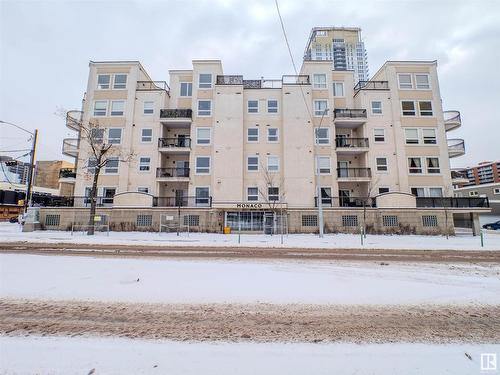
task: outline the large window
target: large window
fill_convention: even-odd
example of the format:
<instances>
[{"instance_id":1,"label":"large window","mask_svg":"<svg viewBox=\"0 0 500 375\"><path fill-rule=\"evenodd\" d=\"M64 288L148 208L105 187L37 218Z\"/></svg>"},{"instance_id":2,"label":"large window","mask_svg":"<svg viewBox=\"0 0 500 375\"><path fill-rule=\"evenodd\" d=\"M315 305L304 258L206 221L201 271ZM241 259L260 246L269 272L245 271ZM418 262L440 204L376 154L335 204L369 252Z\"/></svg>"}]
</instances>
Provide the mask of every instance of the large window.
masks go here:
<instances>
[{"instance_id":1,"label":"large window","mask_svg":"<svg viewBox=\"0 0 500 375\"><path fill-rule=\"evenodd\" d=\"M150 115L154 114L154 101L146 101L144 102L143 113L145 115Z\"/></svg>"},{"instance_id":2,"label":"large window","mask_svg":"<svg viewBox=\"0 0 500 375\"><path fill-rule=\"evenodd\" d=\"M125 74L115 74L114 79L114 83L113 88L116 89L126 89L127 83L127 75Z\"/></svg>"},{"instance_id":3,"label":"large window","mask_svg":"<svg viewBox=\"0 0 500 375\"><path fill-rule=\"evenodd\" d=\"M149 128L145 128L141 130L141 142L144 143L148 143L152 142L152 134L153 130Z\"/></svg>"},{"instance_id":4,"label":"large window","mask_svg":"<svg viewBox=\"0 0 500 375\"><path fill-rule=\"evenodd\" d=\"M402 89L412 89L413 87L412 79L412 75L408 73L409 74L406 73L402 74L398 74L399 88Z\"/></svg>"},{"instance_id":5,"label":"large window","mask_svg":"<svg viewBox=\"0 0 500 375\"><path fill-rule=\"evenodd\" d=\"M429 196L432 197L442 197L443 195L443 191L441 187L430 187L429 190Z\"/></svg>"},{"instance_id":6,"label":"large window","mask_svg":"<svg viewBox=\"0 0 500 375\"><path fill-rule=\"evenodd\" d=\"M421 159L418 157L411 157L409 158L408 159L409 173L412 174L421 174L422 172L422 168Z\"/></svg>"},{"instance_id":7,"label":"large window","mask_svg":"<svg viewBox=\"0 0 500 375\"><path fill-rule=\"evenodd\" d=\"M200 145L209 145L210 143L210 138L211 132L210 128L197 128L196 130L197 140L197 144Z\"/></svg>"},{"instance_id":8,"label":"large window","mask_svg":"<svg viewBox=\"0 0 500 375\"><path fill-rule=\"evenodd\" d=\"M97 165L97 160L94 158L89 158L87 162L87 172L91 174L93 174L95 173L95 169Z\"/></svg>"},{"instance_id":9,"label":"large window","mask_svg":"<svg viewBox=\"0 0 500 375\"><path fill-rule=\"evenodd\" d=\"M109 157L105 165L105 168L104 173L107 174L117 174L118 172L119 165L119 161L118 157Z\"/></svg>"},{"instance_id":10,"label":"large window","mask_svg":"<svg viewBox=\"0 0 500 375\"><path fill-rule=\"evenodd\" d=\"M124 115L124 111L125 101L121 100L117 101L112 101L111 104L111 111L110 115L113 116L122 116Z\"/></svg>"},{"instance_id":11,"label":"large window","mask_svg":"<svg viewBox=\"0 0 500 375\"><path fill-rule=\"evenodd\" d=\"M318 156L317 159L317 172L320 174L330 174L331 172L331 170L330 157L326 156Z\"/></svg>"},{"instance_id":12,"label":"large window","mask_svg":"<svg viewBox=\"0 0 500 375\"><path fill-rule=\"evenodd\" d=\"M331 187L322 187L321 190L321 198L322 204L330 205L331 207L332 201Z\"/></svg>"},{"instance_id":13,"label":"large window","mask_svg":"<svg viewBox=\"0 0 500 375\"><path fill-rule=\"evenodd\" d=\"M318 116L320 117L324 115L326 110L328 106L328 102L325 100L315 100L314 103L314 116Z\"/></svg>"},{"instance_id":14,"label":"large window","mask_svg":"<svg viewBox=\"0 0 500 375\"><path fill-rule=\"evenodd\" d=\"M329 128L315 128L315 143L320 145L323 144L329 144L330 142L330 133Z\"/></svg>"},{"instance_id":15,"label":"large window","mask_svg":"<svg viewBox=\"0 0 500 375\"><path fill-rule=\"evenodd\" d=\"M426 158L427 169L427 173L431 174L435 174L440 173L440 171L439 158L433 157L430 157Z\"/></svg>"},{"instance_id":16,"label":"large window","mask_svg":"<svg viewBox=\"0 0 500 375\"><path fill-rule=\"evenodd\" d=\"M385 129L381 128L378 128L374 129L374 142L378 143L382 143L385 142Z\"/></svg>"},{"instance_id":17,"label":"large window","mask_svg":"<svg viewBox=\"0 0 500 375\"><path fill-rule=\"evenodd\" d=\"M93 144L102 144L104 141L104 137L105 129L99 128L91 128L90 131L90 137Z\"/></svg>"},{"instance_id":18,"label":"large window","mask_svg":"<svg viewBox=\"0 0 500 375\"><path fill-rule=\"evenodd\" d=\"M417 197L424 197L425 195L425 189L422 187L412 187L411 190L411 194L415 195Z\"/></svg>"},{"instance_id":19,"label":"large window","mask_svg":"<svg viewBox=\"0 0 500 375\"><path fill-rule=\"evenodd\" d=\"M268 142L278 142L279 138L278 137L278 128L267 128L267 138Z\"/></svg>"},{"instance_id":20,"label":"large window","mask_svg":"<svg viewBox=\"0 0 500 375\"><path fill-rule=\"evenodd\" d=\"M267 168L269 172L278 172L279 170L279 157L277 156L268 156L267 159Z\"/></svg>"},{"instance_id":21,"label":"large window","mask_svg":"<svg viewBox=\"0 0 500 375\"><path fill-rule=\"evenodd\" d=\"M268 100L267 103L267 112L270 113L278 113L278 101L273 99L274 100Z\"/></svg>"},{"instance_id":22,"label":"large window","mask_svg":"<svg viewBox=\"0 0 500 375\"><path fill-rule=\"evenodd\" d=\"M248 156L247 159L247 171L252 172L258 171L259 169L259 157L257 156Z\"/></svg>"},{"instance_id":23,"label":"large window","mask_svg":"<svg viewBox=\"0 0 500 375\"><path fill-rule=\"evenodd\" d=\"M248 113L258 113L258 100L248 100L247 105L247 109Z\"/></svg>"},{"instance_id":24,"label":"large window","mask_svg":"<svg viewBox=\"0 0 500 375\"><path fill-rule=\"evenodd\" d=\"M210 203L210 198L209 187L195 187L195 201L197 206L208 206Z\"/></svg>"},{"instance_id":25,"label":"large window","mask_svg":"<svg viewBox=\"0 0 500 375\"><path fill-rule=\"evenodd\" d=\"M199 74L199 88L212 88L212 74L208 73L203 73Z\"/></svg>"},{"instance_id":26,"label":"large window","mask_svg":"<svg viewBox=\"0 0 500 375\"><path fill-rule=\"evenodd\" d=\"M415 74L416 87L417 89L426 90L430 89L430 82L429 75L427 74Z\"/></svg>"},{"instance_id":27,"label":"large window","mask_svg":"<svg viewBox=\"0 0 500 375\"><path fill-rule=\"evenodd\" d=\"M108 102L99 100L94 102L94 115L95 117L99 117L106 116L107 114L107 108Z\"/></svg>"},{"instance_id":28,"label":"large window","mask_svg":"<svg viewBox=\"0 0 500 375\"><path fill-rule=\"evenodd\" d=\"M431 101L419 101L419 112L420 116L433 116L432 103Z\"/></svg>"},{"instance_id":29,"label":"large window","mask_svg":"<svg viewBox=\"0 0 500 375\"><path fill-rule=\"evenodd\" d=\"M211 116L211 100L199 100L198 103L198 116Z\"/></svg>"},{"instance_id":30,"label":"large window","mask_svg":"<svg viewBox=\"0 0 500 375\"><path fill-rule=\"evenodd\" d=\"M371 108L372 114L382 114L382 102L380 101L372 101L371 104Z\"/></svg>"},{"instance_id":31,"label":"large window","mask_svg":"<svg viewBox=\"0 0 500 375\"><path fill-rule=\"evenodd\" d=\"M387 158L382 157L378 157L377 159L376 157L376 170L379 172L384 172L388 171L388 169Z\"/></svg>"},{"instance_id":32,"label":"large window","mask_svg":"<svg viewBox=\"0 0 500 375\"><path fill-rule=\"evenodd\" d=\"M419 142L418 129L410 128L406 128L408 129L404 129L405 133L405 140L406 144L419 144Z\"/></svg>"},{"instance_id":33,"label":"large window","mask_svg":"<svg viewBox=\"0 0 500 375\"><path fill-rule=\"evenodd\" d=\"M120 128L110 128L108 131L108 142L111 144L119 144L121 143L122 129Z\"/></svg>"},{"instance_id":34,"label":"large window","mask_svg":"<svg viewBox=\"0 0 500 375\"><path fill-rule=\"evenodd\" d=\"M140 157L139 160L139 171L144 172L149 172L150 170L151 158L149 157Z\"/></svg>"},{"instance_id":35,"label":"large window","mask_svg":"<svg viewBox=\"0 0 500 375\"><path fill-rule=\"evenodd\" d=\"M248 128L247 131L247 142L249 142L254 143L259 141L259 128Z\"/></svg>"},{"instance_id":36,"label":"large window","mask_svg":"<svg viewBox=\"0 0 500 375\"><path fill-rule=\"evenodd\" d=\"M423 143L426 144L436 144L437 142L436 134L436 130L434 129L422 129L423 139Z\"/></svg>"},{"instance_id":37,"label":"large window","mask_svg":"<svg viewBox=\"0 0 500 375\"><path fill-rule=\"evenodd\" d=\"M333 85L333 91L334 97L343 97L345 96L344 91L344 83L342 82L334 82Z\"/></svg>"},{"instance_id":38,"label":"large window","mask_svg":"<svg viewBox=\"0 0 500 375\"><path fill-rule=\"evenodd\" d=\"M97 88L101 90L106 89L110 89L110 75L108 74L100 74L99 73L98 78Z\"/></svg>"},{"instance_id":39,"label":"large window","mask_svg":"<svg viewBox=\"0 0 500 375\"><path fill-rule=\"evenodd\" d=\"M247 200L250 201L258 201L259 194L258 189L257 187L248 187L247 190Z\"/></svg>"},{"instance_id":40,"label":"large window","mask_svg":"<svg viewBox=\"0 0 500 375\"><path fill-rule=\"evenodd\" d=\"M414 101L403 101L401 102L402 110L402 115L405 116L416 116L415 103Z\"/></svg>"},{"instance_id":41,"label":"large window","mask_svg":"<svg viewBox=\"0 0 500 375\"><path fill-rule=\"evenodd\" d=\"M326 78L326 74L313 74L313 87L316 89L326 89L327 87Z\"/></svg>"},{"instance_id":42,"label":"large window","mask_svg":"<svg viewBox=\"0 0 500 375\"><path fill-rule=\"evenodd\" d=\"M271 201L279 201L279 187L268 187L268 200Z\"/></svg>"},{"instance_id":43,"label":"large window","mask_svg":"<svg viewBox=\"0 0 500 375\"><path fill-rule=\"evenodd\" d=\"M180 82L180 96L183 97L191 97L192 95L192 83L190 82Z\"/></svg>"},{"instance_id":44,"label":"large window","mask_svg":"<svg viewBox=\"0 0 500 375\"><path fill-rule=\"evenodd\" d=\"M209 174L210 172L210 157L199 156L201 157L196 157L196 174Z\"/></svg>"}]
</instances>

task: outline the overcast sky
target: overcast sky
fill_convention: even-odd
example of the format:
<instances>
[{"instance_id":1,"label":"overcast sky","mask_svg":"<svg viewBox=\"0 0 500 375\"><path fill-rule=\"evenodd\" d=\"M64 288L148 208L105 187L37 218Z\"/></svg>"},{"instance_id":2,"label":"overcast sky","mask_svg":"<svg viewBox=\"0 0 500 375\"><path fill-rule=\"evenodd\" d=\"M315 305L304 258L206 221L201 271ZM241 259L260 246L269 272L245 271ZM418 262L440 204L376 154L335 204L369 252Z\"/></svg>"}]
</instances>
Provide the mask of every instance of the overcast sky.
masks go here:
<instances>
[{"instance_id":1,"label":"overcast sky","mask_svg":"<svg viewBox=\"0 0 500 375\"><path fill-rule=\"evenodd\" d=\"M72 135L61 118L54 114L58 108L79 109L87 81L89 60L140 60L154 80L168 80L168 69L189 69L191 60L199 58L217 58L222 60L225 74L242 74L247 78L278 78L293 71L281 31L274 0L166 1L18 1L0 0L0 120L13 122L29 129L39 128L40 132L38 159L61 159L62 138ZM371 74L375 73L385 60L438 60L439 79L444 108L461 110L463 127L448 134L448 138L465 138L467 155L451 160L454 167L471 165L483 160L500 160L500 1L360 1L280 0L280 7L295 60L300 65L305 44L311 28L315 26L358 26L362 28ZM0 123L0 151L26 148L25 137Z\"/></svg>"}]
</instances>

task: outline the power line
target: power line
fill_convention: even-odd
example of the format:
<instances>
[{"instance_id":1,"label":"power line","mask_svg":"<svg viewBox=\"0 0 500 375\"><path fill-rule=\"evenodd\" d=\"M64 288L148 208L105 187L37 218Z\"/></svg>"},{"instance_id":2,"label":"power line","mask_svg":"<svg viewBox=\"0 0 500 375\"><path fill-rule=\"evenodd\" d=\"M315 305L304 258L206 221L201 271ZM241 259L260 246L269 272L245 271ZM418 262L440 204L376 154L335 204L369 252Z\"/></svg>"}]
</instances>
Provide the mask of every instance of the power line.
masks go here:
<instances>
[{"instance_id":1,"label":"power line","mask_svg":"<svg viewBox=\"0 0 500 375\"><path fill-rule=\"evenodd\" d=\"M30 151L30 149L19 149L17 150L0 150L0 152L6 152L4 153L11 152L19 152Z\"/></svg>"}]
</instances>

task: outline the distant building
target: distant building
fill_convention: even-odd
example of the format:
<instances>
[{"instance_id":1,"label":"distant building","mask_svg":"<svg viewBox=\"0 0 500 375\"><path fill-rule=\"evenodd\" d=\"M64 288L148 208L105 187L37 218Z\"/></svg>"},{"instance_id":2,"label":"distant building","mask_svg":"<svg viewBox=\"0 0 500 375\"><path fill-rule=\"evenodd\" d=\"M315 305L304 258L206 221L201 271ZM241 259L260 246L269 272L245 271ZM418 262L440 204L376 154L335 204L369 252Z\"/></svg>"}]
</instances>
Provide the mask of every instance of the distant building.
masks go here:
<instances>
[{"instance_id":1,"label":"distant building","mask_svg":"<svg viewBox=\"0 0 500 375\"><path fill-rule=\"evenodd\" d=\"M25 184L27 183L27 178L29 170L29 164L21 161L17 161L16 165L8 165L8 161L12 161L16 160L9 156L0 156L0 181L10 182L14 183Z\"/></svg>"},{"instance_id":2,"label":"distant building","mask_svg":"<svg viewBox=\"0 0 500 375\"><path fill-rule=\"evenodd\" d=\"M469 182L465 182L460 186L467 186L489 184L496 183L500 183L500 161L493 162L489 161L484 162L480 162L477 166L469 167L462 169L458 170L459 173L460 171Z\"/></svg>"},{"instance_id":3,"label":"distant building","mask_svg":"<svg viewBox=\"0 0 500 375\"><path fill-rule=\"evenodd\" d=\"M74 168L74 164L66 161L60 160L50 160L48 161L37 161L35 169L35 185L41 187L45 187L55 189L59 189L59 180L60 174L62 169L66 169L71 170Z\"/></svg>"},{"instance_id":4,"label":"distant building","mask_svg":"<svg viewBox=\"0 0 500 375\"><path fill-rule=\"evenodd\" d=\"M304 53L304 60L331 60L333 65L333 70L349 70L354 71L355 82L366 81L369 79L369 73L366 48L361 38L361 29L354 27L314 27L311 31Z\"/></svg>"}]
</instances>

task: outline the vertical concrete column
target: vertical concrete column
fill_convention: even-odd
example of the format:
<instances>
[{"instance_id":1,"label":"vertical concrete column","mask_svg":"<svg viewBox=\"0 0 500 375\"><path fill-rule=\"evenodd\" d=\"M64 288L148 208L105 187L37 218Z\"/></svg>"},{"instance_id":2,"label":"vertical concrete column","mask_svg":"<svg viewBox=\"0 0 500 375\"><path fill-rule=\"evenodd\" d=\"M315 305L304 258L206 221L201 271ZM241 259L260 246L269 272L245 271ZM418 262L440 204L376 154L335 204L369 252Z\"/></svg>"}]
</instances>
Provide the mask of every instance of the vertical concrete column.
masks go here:
<instances>
[{"instance_id":1,"label":"vertical concrete column","mask_svg":"<svg viewBox=\"0 0 500 375\"><path fill-rule=\"evenodd\" d=\"M477 213L470 213L471 216L472 228L473 235L476 236L480 234L481 226L480 227L479 214Z\"/></svg>"}]
</instances>

